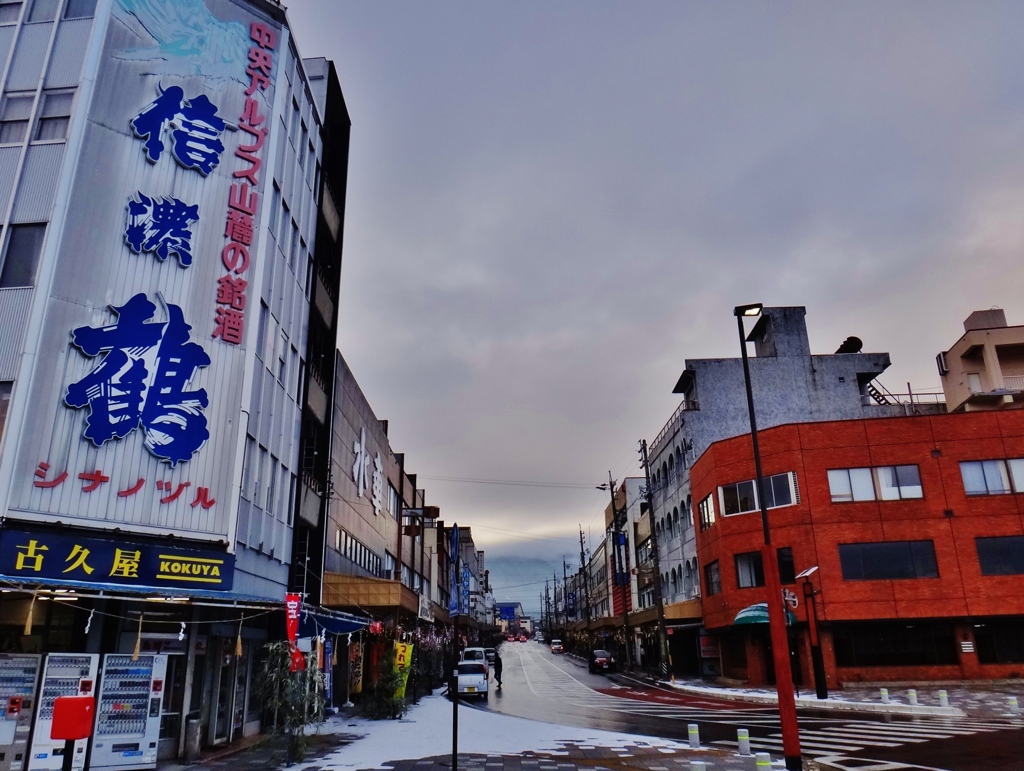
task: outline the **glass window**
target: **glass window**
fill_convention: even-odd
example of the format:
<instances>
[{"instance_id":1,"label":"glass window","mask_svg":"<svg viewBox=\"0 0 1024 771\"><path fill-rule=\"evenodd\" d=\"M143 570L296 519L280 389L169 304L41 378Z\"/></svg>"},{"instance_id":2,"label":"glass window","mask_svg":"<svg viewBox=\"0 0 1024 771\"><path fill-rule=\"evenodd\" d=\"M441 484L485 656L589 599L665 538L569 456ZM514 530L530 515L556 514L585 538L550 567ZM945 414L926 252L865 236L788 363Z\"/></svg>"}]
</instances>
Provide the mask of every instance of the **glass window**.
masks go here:
<instances>
[{"instance_id":1,"label":"glass window","mask_svg":"<svg viewBox=\"0 0 1024 771\"><path fill-rule=\"evenodd\" d=\"M827 471L832 502L867 501L876 499L871 468L855 468L851 469L836 469Z\"/></svg>"},{"instance_id":2,"label":"glass window","mask_svg":"<svg viewBox=\"0 0 1024 771\"><path fill-rule=\"evenodd\" d=\"M4 430L8 413L13 387L13 382L8 381L6 382L0 382L0 439L3 439Z\"/></svg>"},{"instance_id":3,"label":"glass window","mask_svg":"<svg viewBox=\"0 0 1024 771\"><path fill-rule=\"evenodd\" d=\"M933 542L929 540L846 544L839 544L839 550L842 572L844 580L890 580L939 577Z\"/></svg>"},{"instance_id":4,"label":"glass window","mask_svg":"<svg viewBox=\"0 0 1024 771\"><path fill-rule=\"evenodd\" d=\"M777 550L777 557L780 580L780 583L784 585L796 583L796 573L792 547L782 547Z\"/></svg>"},{"instance_id":5,"label":"glass window","mask_svg":"<svg viewBox=\"0 0 1024 771\"><path fill-rule=\"evenodd\" d=\"M66 140L74 98L74 92L44 92L34 139L38 141Z\"/></svg>"},{"instance_id":6,"label":"glass window","mask_svg":"<svg viewBox=\"0 0 1024 771\"><path fill-rule=\"evenodd\" d=\"M1011 492L1006 464L1003 460L961 462L960 467L966 495L1003 494Z\"/></svg>"},{"instance_id":7,"label":"glass window","mask_svg":"<svg viewBox=\"0 0 1024 771\"><path fill-rule=\"evenodd\" d=\"M767 508L775 508L785 506L792 505L793 501L792 489L790 483L790 473L776 475L763 479L763 490L765 502Z\"/></svg>"},{"instance_id":8,"label":"glass window","mask_svg":"<svg viewBox=\"0 0 1024 771\"><path fill-rule=\"evenodd\" d=\"M49 21L54 19L56 15L60 0L31 0L31 5L28 12L27 22Z\"/></svg>"},{"instance_id":9,"label":"glass window","mask_svg":"<svg viewBox=\"0 0 1024 771\"><path fill-rule=\"evenodd\" d=\"M1001 537L980 537L975 539L982 575L1019 575L1024 574L1024 536L1003 536Z\"/></svg>"},{"instance_id":10,"label":"glass window","mask_svg":"<svg viewBox=\"0 0 1024 771\"><path fill-rule=\"evenodd\" d=\"M719 567L719 563L717 560L705 566L704 571L706 592L708 596L712 596L722 593Z\"/></svg>"},{"instance_id":11,"label":"glass window","mask_svg":"<svg viewBox=\"0 0 1024 771\"><path fill-rule=\"evenodd\" d=\"M266 359L266 353L265 349L268 331L269 315L269 308L261 299L259 320L257 345L256 354L264 363Z\"/></svg>"},{"instance_id":12,"label":"glass window","mask_svg":"<svg viewBox=\"0 0 1024 771\"><path fill-rule=\"evenodd\" d=\"M8 24L17 22L20 15L22 4L21 0L0 0L0 24Z\"/></svg>"},{"instance_id":13,"label":"glass window","mask_svg":"<svg viewBox=\"0 0 1024 771\"><path fill-rule=\"evenodd\" d=\"M67 0L63 16L64 19L83 18L88 18L95 15L96 0Z\"/></svg>"},{"instance_id":14,"label":"glass window","mask_svg":"<svg viewBox=\"0 0 1024 771\"><path fill-rule=\"evenodd\" d=\"M13 225L8 228L7 244L0 270L0 288L33 286L46 229L46 224L33 224L31 225Z\"/></svg>"},{"instance_id":15,"label":"glass window","mask_svg":"<svg viewBox=\"0 0 1024 771\"><path fill-rule=\"evenodd\" d=\"M2 109L0 113L0 144L22 143L26 137L34 100L34 96L30 94L9 94L4 97Z\"/></svg>"},{"instance_id":16,"label":"glass window","mask_svg":"<svg viewBox=\"0 0 1024 771\"><path fill-rule=\"evenodd\" d=\"M957 647L952 625L940 622L908 623L878 623L858 622L853 624L845 623L833 624L833 634L836 665L843 667L956 665L957 661Z\"/></svg>"},{"instance_id":17,"label":"glass window","mask_svg":"<svg viewBox=\"0 0 1024 771\"><path fill-rule=\"evenodd\" d=\"M924 497L917 465L905 465L903 466L895 466L879 467L874 469L880 500L894 500Z\"/></svg>"},{"instance_id":18,"label":"glass window","mask_svg":"<svg viewBox=\"0 0 1024 771\"><path fill-rule=\"evenodd\" d=\"M750 552L735 555L735 560L737 576L737 583L739 588L748 588L761 587L765 585L762 557L761 552Z\"/></svg>"},{"instance_id":19,"label":"glass window","mask_svg":"<svg viewBox=\"0 0 1024 771\"><path fill-rule=\"evenodd\" d=\"M1012 484L1013 490L1019 493L1024 492L1024 459L1008 459L1007 463Z\"/></svg>"},{"instance_id":20,"label":"glass window","mask_svg":"<svg viewBox=\"0 0 1024 771\"><path fill-rule=\"evenodd\" d=\"M715 512L714 508L713 495L709 495L699 503L700 526L701 530L704 531L714 524L715 518Z\"/></svg>"}]
</instances>

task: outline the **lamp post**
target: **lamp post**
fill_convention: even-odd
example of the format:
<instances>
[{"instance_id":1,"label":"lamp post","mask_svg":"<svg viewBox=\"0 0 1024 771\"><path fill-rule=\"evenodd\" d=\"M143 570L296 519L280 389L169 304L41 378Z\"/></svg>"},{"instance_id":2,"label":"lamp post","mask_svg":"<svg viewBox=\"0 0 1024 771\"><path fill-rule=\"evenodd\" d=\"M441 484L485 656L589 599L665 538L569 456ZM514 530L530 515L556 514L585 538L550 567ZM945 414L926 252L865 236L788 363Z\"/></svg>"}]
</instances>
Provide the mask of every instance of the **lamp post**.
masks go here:
<instances>
[{"instance_id":1,"label":"lamp post","mask_svg":"<svg viewBox=\"0 0 1024 771\"><path fill-rule=\"evenodd\" d=\"M762 548L762 559L766 590L770 632L777 688L785 765L789 771L799 771L802 767L802 762L785 616L776 550L772 545L767 509L763 492L763 477L744 328L744 317L756 317L762 313L762 303L734 307L738 328L756 477L756 490L762 522L764 544Z\"/></svg>"},{"instance_id":2,"label":"lamp post","mask_svg":"<svg viewBox=\"0 0 1024 771\"><path fill-rule=\"evenodd\" d=\"M828 699L828 691L819 631L815 596L821 593L813 587L811 576L819 569L816 565L796 575L797 580L804 579L802 586L808 620L808 629L816 693L817 699Z\"/></svg>"}]
</instances>

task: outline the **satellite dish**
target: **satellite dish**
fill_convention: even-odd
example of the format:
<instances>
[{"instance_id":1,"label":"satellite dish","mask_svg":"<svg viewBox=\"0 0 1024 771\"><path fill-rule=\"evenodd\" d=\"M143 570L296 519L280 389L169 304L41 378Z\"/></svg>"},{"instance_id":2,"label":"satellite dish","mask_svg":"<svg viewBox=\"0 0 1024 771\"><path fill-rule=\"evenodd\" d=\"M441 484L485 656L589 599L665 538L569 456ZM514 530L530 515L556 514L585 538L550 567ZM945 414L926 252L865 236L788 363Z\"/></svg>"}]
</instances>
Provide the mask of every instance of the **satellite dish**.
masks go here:
<instances>
[{"instance_id":1,"label":"satellite dish","mask_svg":"<svg viewBox=\"0 0 1024 771\"><path fill-rule=\"evenodd\" d=\"M836 351L835 354L851 354L860 353L863 347L863 343L859 337L851 336L846 339Z\"/></svg>"}]
</instances>

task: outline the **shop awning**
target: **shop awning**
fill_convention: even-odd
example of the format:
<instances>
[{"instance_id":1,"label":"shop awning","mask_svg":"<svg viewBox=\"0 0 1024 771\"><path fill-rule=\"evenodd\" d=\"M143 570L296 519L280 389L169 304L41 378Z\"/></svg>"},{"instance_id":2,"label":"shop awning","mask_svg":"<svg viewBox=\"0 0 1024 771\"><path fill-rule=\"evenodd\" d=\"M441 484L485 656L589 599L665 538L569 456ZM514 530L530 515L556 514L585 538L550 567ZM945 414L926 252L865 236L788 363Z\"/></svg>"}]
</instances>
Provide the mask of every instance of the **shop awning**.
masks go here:
<instances>
[{"instance_id":1,"label":"shop awning","mask_svg":"<svg viewBox=\"0 0 1024 771\"><path fill-rule=\"evenodd\" d=\"M304 637L317 636L322 633L331 634L344 634L358 631L364 628L370 623L370 619L339 612L309 611L303 611L300 617L299 636Z\"/></svg>"},{"instance_id":2,"label":"shop awning","mask_svg":"<svg viewBox=\"0 0 1024 771\"><path fill-rule=\"evenodd\" d=\"M734 625L755 624L768 624L769 622L767 602L762 602L747 607L738 612L734 620ZM788 626L797 623L796 615L787 609L786 612L786 620Z\"/></svg>"}]
</instances>

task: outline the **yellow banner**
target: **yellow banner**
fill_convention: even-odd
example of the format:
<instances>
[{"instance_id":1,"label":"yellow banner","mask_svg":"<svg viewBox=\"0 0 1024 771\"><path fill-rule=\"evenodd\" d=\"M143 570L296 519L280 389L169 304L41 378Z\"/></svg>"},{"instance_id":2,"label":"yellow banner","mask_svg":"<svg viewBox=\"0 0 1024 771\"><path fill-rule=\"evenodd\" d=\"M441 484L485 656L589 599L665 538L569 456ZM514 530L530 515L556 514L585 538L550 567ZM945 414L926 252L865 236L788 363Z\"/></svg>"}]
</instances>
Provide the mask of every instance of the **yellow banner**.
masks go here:
<instances>
[{"instance_id":1,"label":"yellow banner","mask_svg":"<svg viewBox=\"0 0 1024 771\"><path fill-rule=\"evenodd\" d=\"M396 698L404 698L407 683L412 661L413 649L413 644L395 642L395 671L401 675L401 683L395 694Z\"/></svg>"}]
</instances>

